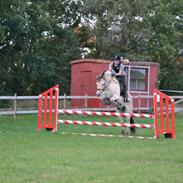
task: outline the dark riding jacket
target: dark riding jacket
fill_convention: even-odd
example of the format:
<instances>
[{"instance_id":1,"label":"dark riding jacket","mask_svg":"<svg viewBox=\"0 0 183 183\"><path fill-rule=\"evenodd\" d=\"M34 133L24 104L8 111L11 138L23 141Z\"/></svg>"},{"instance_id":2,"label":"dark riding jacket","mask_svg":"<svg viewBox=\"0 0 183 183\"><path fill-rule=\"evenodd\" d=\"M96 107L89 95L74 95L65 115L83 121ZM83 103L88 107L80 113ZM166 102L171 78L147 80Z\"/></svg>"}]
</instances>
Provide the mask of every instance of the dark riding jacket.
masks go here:
<instances>
[{"instance_id":1,"label":"dark riding jacket","mask_svg":"<svg viewBox=\"0 0 183 183\"><path fill-rule=\"evenodd\" d=\"M120 70L122 71L122 75L121 76L125 76L126 75L124 69L124 65L121 63L118 64L118 66L115 66L115 64L113 62L111 66L111 71L114 76L117 72L118 74ZM118 78L120 78L120 76L116 76Z\"/></svg>"},{"instance_id":2,"label":"dark riding jacket","mask_svg":"<svg viewBox=\"0 0 183 183\"><path fill-rule=\"evenodd\" d=\"M128 96L127 94L126 79L126 74L124 69L124 65L121 63L119 63L116 67L114 63L114 61L110 66L110 71L111 71L113 75L115 75L118 80L119 80L120 88L120 95L124 97L125 98L129 97ZM119 73L121 69L122 73L123 74L116 76L116 73Z\"/></svg>"}]
</instances>

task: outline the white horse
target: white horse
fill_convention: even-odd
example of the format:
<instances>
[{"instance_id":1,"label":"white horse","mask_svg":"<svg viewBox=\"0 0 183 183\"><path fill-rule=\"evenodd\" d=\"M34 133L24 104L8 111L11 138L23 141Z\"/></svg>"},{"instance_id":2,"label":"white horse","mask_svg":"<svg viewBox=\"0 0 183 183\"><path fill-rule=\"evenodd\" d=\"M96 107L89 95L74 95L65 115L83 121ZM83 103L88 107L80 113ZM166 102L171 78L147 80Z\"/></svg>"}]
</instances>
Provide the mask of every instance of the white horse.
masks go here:
<instances>
[{"instance_id":1,"label":"white horse","mask_svg":"<svg viewBox=\"0 0 183 183\"><path fill-rule=\"evenodd\" d=\"M110 71L106 71L104 72L98 76L97 76L96 80L97 90L96 95L99 97L103 104L108 105L112 104L116 109L116 112L131 113L132 113L133 109L132 96L128 93L129 98L129 102L125 103L123 97L120 96L120 88L119 81L115 78L117 77L112 77L112 73ZM127 123L132 124L134 124L134 122L133 118L129 116L130 117L126 117L127 121ZM122 130L122 134L128 135L129 131L128 127L124 129L126 130ZM135 132L135 128L130 128L130 132L134 134ZM120 116L120 121L123 122L122 116L121 118Z\"/></svg>"}]
</instances>

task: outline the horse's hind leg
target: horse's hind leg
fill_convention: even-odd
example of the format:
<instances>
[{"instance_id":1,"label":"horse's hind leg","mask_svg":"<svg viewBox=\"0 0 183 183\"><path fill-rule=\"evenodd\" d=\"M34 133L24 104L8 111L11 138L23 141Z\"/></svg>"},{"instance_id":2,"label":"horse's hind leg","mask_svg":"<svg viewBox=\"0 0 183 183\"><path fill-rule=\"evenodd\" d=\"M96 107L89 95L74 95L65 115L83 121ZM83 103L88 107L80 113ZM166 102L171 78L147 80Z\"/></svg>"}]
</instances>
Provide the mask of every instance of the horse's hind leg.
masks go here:
<instances>
[{"instance_id":1,"label":"horse's hind leg","mask_svg":"<svg viewBox=\"0 0 183 183\"><path fill-rule=\"evenodd\" d=\"M135 134L136 133L136 129L134 127L130 127L130 130L131 134ZM134 120L133 117L130 117L130 124L134 124Z\"/></svg>"},{"instance_id":2,"label":"horse's hind leg","mask_svg":"<svg viewBox=\"0 0 183 183\"><path fill-rule=\"evenodd\" d=\"M130 130L129 129L131 128L127 127L123 127L121 131L122 136L123 135L127 135L125 136L129 135ZM130 124L130 117L126 117L126 122Z\"/></svg>"},{"instance_id":3,"label":"horse's hind leg","mask_svg":"<svg viewBox=\"0 0 183 183\"><path fill-rule=\"evenodd\" d=\"M136 132L136 129L133 127L129 127L131 128L125 128L121 130L121 134L124 135L129 135L129 131L133 136ZM134 124L134 120L133 117L127 117L127 123L130 124Z\"/></svg>"}]
</instances>

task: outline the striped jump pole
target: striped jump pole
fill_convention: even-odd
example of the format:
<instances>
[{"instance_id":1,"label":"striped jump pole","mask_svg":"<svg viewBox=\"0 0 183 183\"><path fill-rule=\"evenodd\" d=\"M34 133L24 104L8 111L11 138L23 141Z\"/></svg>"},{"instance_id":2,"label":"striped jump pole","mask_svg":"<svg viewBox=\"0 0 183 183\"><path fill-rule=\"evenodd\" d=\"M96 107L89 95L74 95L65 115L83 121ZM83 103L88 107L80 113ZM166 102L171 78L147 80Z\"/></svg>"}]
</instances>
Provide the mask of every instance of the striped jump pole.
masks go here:
<instances>
[{"instance_id":1,"label":"striped jump pole","mask_svg":"<svg viewBox=\"0 0 183 183\"><path fill-rule=\"evenodd\" d=\"M65 114L81 115L90 115L95 116L93 115L98 116L106 116L121 117L131 117L146 118L154 118L154 114L144 114L130 113L132 114L128 113L124 113L110 112L97 112L89 111L73 110L64 109L60 109L59 108L58 113Z\"/></svg>"},{"instance_id":2,"label":"striped jump pole","mask_svg":"<svg viewBox=\"0 0 183 183\"><path fill-rule=\"evenodd\" d=\"M111 127L124 127L139 128L153 128L154 125L148 124L134 124L122 123L108 122L104 122L88 121L80 121L76 120L78 121L74 120L75 121L69 120L58 120L58 123L62 124L66 124L70 125L68 124L79 125L83 125L96 126Z\"/></svg>"}]
</instances>

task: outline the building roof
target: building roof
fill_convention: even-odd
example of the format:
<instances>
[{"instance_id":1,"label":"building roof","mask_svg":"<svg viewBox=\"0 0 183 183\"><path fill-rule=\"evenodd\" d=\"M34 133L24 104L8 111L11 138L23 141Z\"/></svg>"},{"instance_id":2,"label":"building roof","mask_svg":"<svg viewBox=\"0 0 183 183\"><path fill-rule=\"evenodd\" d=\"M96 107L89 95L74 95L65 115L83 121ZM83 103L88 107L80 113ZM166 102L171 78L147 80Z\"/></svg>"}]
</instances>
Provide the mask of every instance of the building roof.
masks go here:
<instances>
[{"instance_id":1,"label":"building roof","mask_svg":"<svg viewBox=\"0 0 183 183\"><path fill-rule=\"evenodd\" d=\"M86 63L96 63L100 64L104 63L108 64L111 63L111 60L95 59L90 58L86 59L80 59L74 60L70 62L71 65L75 64ZM158 65L159 67L159 63L151 62L143 62L145 61L141 62L136 62L132 61L134 62L130 62L127 64L124 65L130 65L134 66L132 65L139 66L143 66Z\"/></svg>"},{"instance_id":2,"label":"building roof","mask_svg":"<svg viewBox=\"0 0 183 183\"><path fill-rule=\"evenodd\" d=\"M74 60L70 62L71 66L73 64L84 63L88 62L93 63L100 63L98 64L103 63L110 63L111 61L110 60L96 59L89 58L87 59L80 59Z\"/></svg>"}]
</instances>

